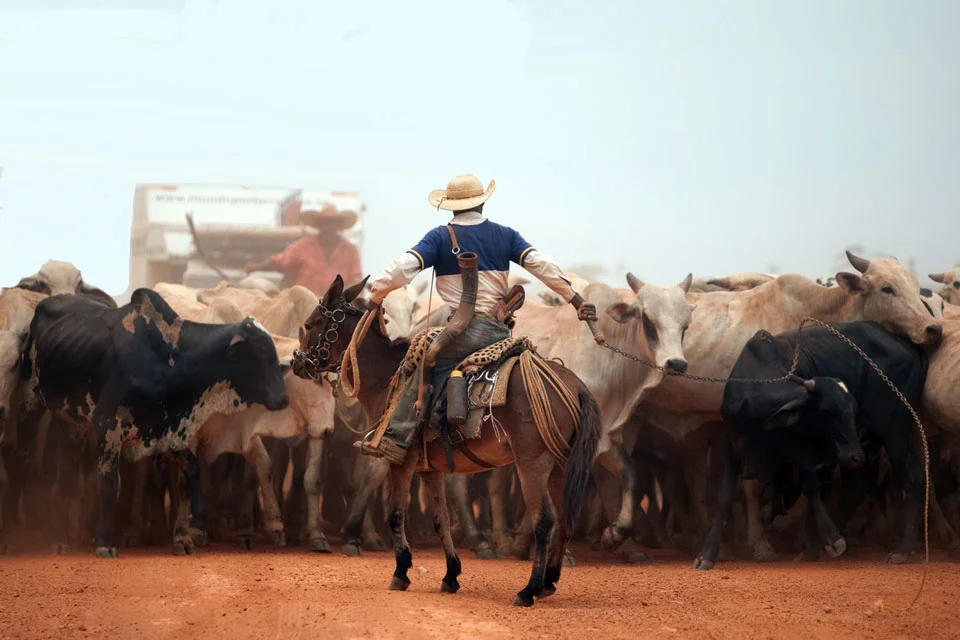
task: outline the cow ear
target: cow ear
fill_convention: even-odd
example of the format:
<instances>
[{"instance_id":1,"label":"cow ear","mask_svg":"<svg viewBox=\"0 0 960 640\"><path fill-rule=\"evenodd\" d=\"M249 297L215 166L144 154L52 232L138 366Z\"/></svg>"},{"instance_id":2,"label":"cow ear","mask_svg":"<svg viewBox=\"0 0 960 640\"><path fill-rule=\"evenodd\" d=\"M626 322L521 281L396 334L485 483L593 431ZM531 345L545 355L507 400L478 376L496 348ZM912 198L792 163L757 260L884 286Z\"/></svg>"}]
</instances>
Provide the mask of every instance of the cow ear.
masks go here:
<instances>
[{"instance_id":1,"label":"cow ear","mask_svg":"<svg viewBox=\"0 0 960 640\"><path fill-rule=\"evenodd\" d=\"M811 399L811 394L805 387L799 396L781 406L774 414L764 425L766 430L772 430L780 428L788 428L796 426L800 422L801 416L801 410L808 405Z\"/></svg>"},{"instance_id":2,"label":"cow ear","mask_svg":"<svg viewBox=\"0 0 960 640\"><path fill-rule=\"evenodd\" d=\"M688 273L686 277L678 286L682 289L684 293L688 293L691 287L693 278L692 273Z\"/></svg>"},{"instance_id":3,"label":"cow ear","mask_svg":"<svg viewBox=\"0 0 960 640\"><path fill-rule=\"evenodd\" d=\"M639 311L635 306L621 301L607 307L606 312L612 319L619 323L625 323L638 315Z\"/></svg>"},{"instance_id":4,"label":"cow ear","mask_svg":"<svg viewBox=\"0 0 960 640\"><path fill-rule=\"evenodd\" d=\"M44 283L40 281L36 275L23 278L17 283L16 288L19 288L32 291L39 293L50 293L49 287Z\"/></svg>"},{"instance_id":5,"label":"cow ear","mask_svg":"<svg viewBox=\"0 0 960 640\"><path fill-rule=\"evenodd\" d=\"M865 292L866 288L864 280L860 276L847 272L840 272L836 274L836 283L848 293L853 294L860 294Z\"/></svg>"},{"instance_id":6,"label":"cow ear","mask_svg":"<svg viewBox=\"0 0 960 640\"><path fill-rule=\"evenodd\" d=\"M363 290L370 276L368 274L361 282L354 285L344 291L343 294L344 299L349 303L353 302Z\"/></svg>"}]
</instances>

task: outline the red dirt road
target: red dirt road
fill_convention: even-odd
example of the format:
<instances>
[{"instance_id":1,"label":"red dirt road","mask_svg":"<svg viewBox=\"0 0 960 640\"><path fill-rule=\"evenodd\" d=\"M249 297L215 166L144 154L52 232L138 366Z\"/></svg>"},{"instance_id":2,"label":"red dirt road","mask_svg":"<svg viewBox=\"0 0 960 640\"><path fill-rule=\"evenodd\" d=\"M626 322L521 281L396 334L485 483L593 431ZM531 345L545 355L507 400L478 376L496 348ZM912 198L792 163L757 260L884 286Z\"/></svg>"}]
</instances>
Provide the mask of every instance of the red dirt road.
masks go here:
<instances>
[{"instance_id":1,"label":"red dirt road","mask_svg":"<svg viewBox=\"0 0 960 640\"><path fill-rule=\"evenodd\" d=\"M238 551L220 544L191 557L173 557L162 549L122 550L119 561L97 560L84 551L62 556L35 554L0 557L0 638L340 638L567 638L708 637L846 638L917 637L960 637L960 566L946 562L932 562L922 598L910 611L904 611L918 588L922 565L884 566L877 556L808 564L722 563L712 572L695 572L686 559L667 554L648 566L616 565L581 547L575 548L580 566L565 569L556 594L526 610L509 605L528 577L529 564L514 560L478 561L464 551L460 594L444 595L437 592L445 564L440 550L414 549L413 583L407 592L390 592L386 588L393 570L393 553L368 553L358 559L334 555L312 555L301 549Z\"/></svg>"}]
</instances>

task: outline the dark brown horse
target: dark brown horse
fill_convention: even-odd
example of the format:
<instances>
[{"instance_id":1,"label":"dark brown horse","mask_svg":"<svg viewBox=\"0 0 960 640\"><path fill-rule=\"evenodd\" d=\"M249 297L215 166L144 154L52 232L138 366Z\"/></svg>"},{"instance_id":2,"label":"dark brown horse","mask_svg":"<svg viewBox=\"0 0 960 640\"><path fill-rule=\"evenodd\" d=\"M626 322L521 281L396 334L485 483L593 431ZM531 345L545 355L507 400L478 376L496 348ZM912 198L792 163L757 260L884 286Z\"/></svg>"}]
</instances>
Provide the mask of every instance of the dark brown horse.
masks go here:
<instances>
[{"instance_id":1,"label":"dark brown horse","mask_svg":"<svg viewBox=\"0 0 960 640\"><path fill-rule=\"evenodd\" d=\"M579 401L580 423L576 424L552 388L548 392L557 425L570 449L565 470L549 451L535 424L532 409L519 374L510 379L506 405L493 411L508 436L499 440L490 428L479 438L468 442L472 455L496 467L516 463L527 511L535 525L535 550L532 572L527 586L518 593L513 604L530 607L535 599L552 595L561 572L562 558L584 495L601 431L598 406L580 378L555 362L548 363ZM388 518L394 540L396 568L389 588L404 591L410 583L407 573L413 562L403 526L413 473L419 473L431 497L436 530L443 545L447 569L440 588L442 592L457 592L461 564L452 541L441 470L446 467L446 453L439 438L426 446L427 471L417 471L418 454L412 450L403 466L391 466L391 506ZM301 332L301 357L294 360L294 372L304 377L315 377L319 371L336 371L364 312L354 304L366 280L345 290L343 281L338 275ZM410 345L405 341L390 341L376 320L357 349L356 364L360 381L356 395L370 418L379 418L386 408L388 386ZM471 474L486 470L455 450L454 457L456 473Z\"/></svg>"}]
</instances>

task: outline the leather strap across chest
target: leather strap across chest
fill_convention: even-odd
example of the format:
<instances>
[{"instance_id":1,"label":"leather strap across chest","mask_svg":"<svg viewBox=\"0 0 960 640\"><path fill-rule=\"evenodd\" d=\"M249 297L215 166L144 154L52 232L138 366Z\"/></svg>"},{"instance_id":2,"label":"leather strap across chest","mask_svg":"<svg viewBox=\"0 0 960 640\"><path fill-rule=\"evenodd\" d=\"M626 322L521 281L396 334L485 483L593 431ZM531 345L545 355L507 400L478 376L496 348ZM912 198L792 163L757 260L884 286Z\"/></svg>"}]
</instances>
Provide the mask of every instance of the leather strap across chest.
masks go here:
<instances>
[{"instance_id":1,"label":"leather strap across chest","mask_svg":"<svg viewBox=\"0 0 960 640\"><path fill-rule=\"evenodd\" d=\"M448 223L446 226L451 240L452 246L452 253L455 255L459 254L461 251L455 232L453 228L452 224Z\"/></svg>"}]
</instances>

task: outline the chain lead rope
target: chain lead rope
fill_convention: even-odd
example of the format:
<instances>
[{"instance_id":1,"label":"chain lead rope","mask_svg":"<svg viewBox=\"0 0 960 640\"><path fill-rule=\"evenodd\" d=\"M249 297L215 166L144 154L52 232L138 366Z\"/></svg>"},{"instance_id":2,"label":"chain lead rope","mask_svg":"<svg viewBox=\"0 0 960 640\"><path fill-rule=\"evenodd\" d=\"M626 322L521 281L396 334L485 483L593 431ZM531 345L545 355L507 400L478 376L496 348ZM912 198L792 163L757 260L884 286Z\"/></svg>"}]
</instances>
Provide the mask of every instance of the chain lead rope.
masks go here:
<instances>
[{"instance_id":1,"label":"chain lead rope","mask_svg":"<svg viewBox=\"0 0 960 640\"><path fill-rule=\"evenodd\" d=\"M801 336L803 328L808 324L815 324L826 329L849 346L866 362L894 393L911 414L921 443L924 463L924 570L919 588L913 600L907 608L911 608L918 600L926 581L929 559L929 518L930 496L930 460L929 447L924 428L916 411L903 394L881 369L860 347L829 324L813 317L807 317L802 320L798 330L797 343L789 372L783 376L769 379L699 376L671 371L637 356L627 353L606 341L601 334L594 331L594 339L600 346L649 368L657 370L666 375L699 381L725 384L730 382L770 384L790 381L798 369L802 342Z\"/></svg>"}]
</instances>

